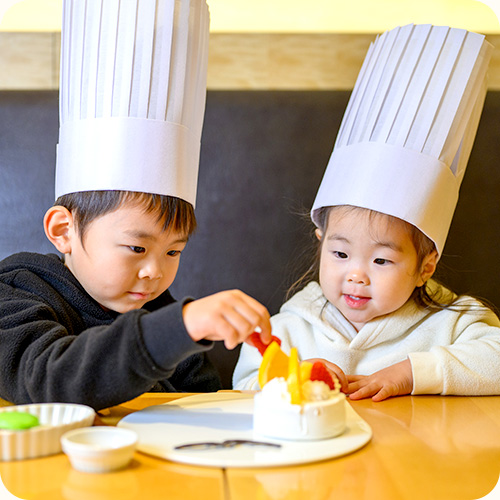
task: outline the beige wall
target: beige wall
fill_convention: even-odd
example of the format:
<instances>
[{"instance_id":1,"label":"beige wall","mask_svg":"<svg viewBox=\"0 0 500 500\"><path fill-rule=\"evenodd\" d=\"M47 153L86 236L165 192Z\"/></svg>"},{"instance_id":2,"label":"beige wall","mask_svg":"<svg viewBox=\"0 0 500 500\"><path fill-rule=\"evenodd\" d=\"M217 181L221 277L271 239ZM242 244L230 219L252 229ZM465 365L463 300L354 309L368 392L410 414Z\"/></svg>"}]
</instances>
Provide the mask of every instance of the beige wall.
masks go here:
<instances>
[{"instance_id":1,"label":"beige wall","mask_svg":"<svg viewBox=\"0 0 500 500\"><path fill-rule=\"evenodd\" d=\"M343 90L352 88L369 45L376 35L361 34L235 34L212 33L210 40L208 89L257 90L271 89L288 90L312 89L319 90ZM58 89L60 33L40 33L0 32L0 90L17 89ZM490 89L500 90L500 35L488 35L488 39L496 47L490 67Z\"/></svg>"}]
</instances>

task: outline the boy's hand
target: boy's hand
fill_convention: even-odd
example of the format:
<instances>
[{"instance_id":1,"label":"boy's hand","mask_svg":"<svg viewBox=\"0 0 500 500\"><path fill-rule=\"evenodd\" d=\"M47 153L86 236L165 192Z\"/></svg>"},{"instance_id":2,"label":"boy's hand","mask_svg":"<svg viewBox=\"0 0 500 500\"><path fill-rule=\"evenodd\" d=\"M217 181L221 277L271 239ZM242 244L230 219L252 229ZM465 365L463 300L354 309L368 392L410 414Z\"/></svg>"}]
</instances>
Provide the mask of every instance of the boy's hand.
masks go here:
<instances>
[{"instance_id":1,"label":"boy's hand","mask_svg":"<svg viewBox=\"0 0 500 500\"><path fill-rule=\"evenodd\" d=\"M410 359L404 361L400 362L367 376L348 376L347 378L349 383L347 391L350 399L356 400L371 397L373 401L381 401L390 397L395 396L411 394L413 387L413 379Z\"/></svg>"},{"instance_id":2,"label":"boy's hand","mask_svg":"<svg viewBox=\"0 0 500 500\"><path fill-rule=\"evenodd\" d=\"M321 358L311 358L306 360L304 360L313 363L318 361L322 362L331 373L331 374L336 376L339 381L341 385L341 391L345 393L348 388L348 379L340 367L333 363Z\"/></svg>"},{"instance_id":3,"label":"boy's hand","mask_svg":"<svg viewBox=\"0 0 500 500\"><path fill-rule=\"evenodd\" d=\"M257 329L260 329L260 334L264 343L270 343L271 336L270 315L266 308L257 301L239 290L232 290L218 293L186 304L183 308L183 317L185 326L189 334L194 341L204 339L217 341L222 339L227 349L233 349Z\"/></svg>"}]
</instances>

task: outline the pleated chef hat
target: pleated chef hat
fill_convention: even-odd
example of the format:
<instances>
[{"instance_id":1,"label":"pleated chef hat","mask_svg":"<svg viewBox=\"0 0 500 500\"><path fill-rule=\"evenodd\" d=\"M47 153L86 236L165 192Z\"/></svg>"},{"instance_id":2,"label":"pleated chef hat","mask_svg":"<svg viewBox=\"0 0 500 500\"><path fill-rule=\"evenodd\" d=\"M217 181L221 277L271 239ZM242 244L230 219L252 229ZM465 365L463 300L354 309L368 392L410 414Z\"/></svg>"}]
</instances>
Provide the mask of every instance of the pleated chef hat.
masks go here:
<instances>
[{"instance_id":1,"label":"pleated chef hat","mask_svg":"<svg viewBox=\"0 0 500 500\"><path fill-rule=\"evenodd\" d=\"M205 107L209 25L209 12L205 0L64 0L62 34L60 90L60 125L56 172L56 197L72 192L95 190L126 190L174 196L195 204L202 127Z\"/></svg>"},{"instance_id":2,"label":"pleated chef hat","mask_svg":"<svg viewBox=\"0 0 500 500\"><path fill-rule=\"evenodd\" d=\"M459 191L475 136L486 93L486 75L492 47L483 36L460 29L422 25L409 25L383 33L370 47L349 101L329 162L312 208L312 219L318 225L317 212L322 206L349 205L362 207L400 218L416 226L434 242L441 256L458 198Z\"/></svg>"}]
</instances>

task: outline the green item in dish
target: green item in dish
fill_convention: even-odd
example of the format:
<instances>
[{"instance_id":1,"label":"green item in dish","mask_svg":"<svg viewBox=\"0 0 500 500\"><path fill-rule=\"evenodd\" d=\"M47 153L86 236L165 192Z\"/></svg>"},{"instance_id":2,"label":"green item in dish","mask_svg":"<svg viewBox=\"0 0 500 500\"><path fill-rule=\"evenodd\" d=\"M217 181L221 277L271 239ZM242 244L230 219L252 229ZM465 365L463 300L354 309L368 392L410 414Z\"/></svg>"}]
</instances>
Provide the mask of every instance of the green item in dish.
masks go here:
<instances>
[{"instance_id":1,"label":"green item in dish","mask_svg":"<svg viewBox=\"0 0 500 500\"><path fill-rule=\"evenodd\" d=\"M25 430L40 425L39 420L35 415L28 413L24 412L12 411L4 411L0 413L0 429L7 430Z\"/></svg>"}]
</instances>

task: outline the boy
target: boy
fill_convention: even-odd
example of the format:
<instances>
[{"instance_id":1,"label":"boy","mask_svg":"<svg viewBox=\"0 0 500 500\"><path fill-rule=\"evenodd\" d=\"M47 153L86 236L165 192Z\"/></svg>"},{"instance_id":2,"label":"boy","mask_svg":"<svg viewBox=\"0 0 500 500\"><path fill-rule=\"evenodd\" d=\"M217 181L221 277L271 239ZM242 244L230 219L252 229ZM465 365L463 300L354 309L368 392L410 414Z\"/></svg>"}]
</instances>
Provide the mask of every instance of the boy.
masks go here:
<instances>
[{"instance_id":1,"label":"boy","mask_svg":"<svg viewBox=\"0 0 500 500\"><path fill-rule=\"evenodd\" d=\"M168 291L175 277L183 250L196 225L193 207L195 199L200 136L204 107L208 11L204 0L192 0L173 4L165 0L134 5L126 4L116 11L95 1L86 8L77 0L65 0L62 36L60 107L61 116L56 185L57 201L44 217L44 232L63 257L23 253L14 255L0 262L0 396L17 404L50 401L83 403L98 409L118 404L149 390L186 391L212 391L220 388L217 373L205 355L215 340L223 340L231 350L258 327L265 342L270 340L269 314L261 304L239 291L227 291L195 301L185 299L176 303ZM167 67L172 74L159 85ZM123 81L131 82L125 93ZM130 80L123 75L128 67Z\"/></svg>"},{"instance_id":2,"label":"boy","mask_svg":"<svg viewBox=\"0 0 500 500\"><path fill-rule=\"evenodd\" d=\"M174 198L165 200L157 196L137 193L104 191L79 193L60 198L45 216L44 225L48 238L64 256L64 262L55 255L16 254L0 262L0 396L15 403L50 401L81 402L98 409L114 405L151 390L199 392L220 389L217 373L206 357L213 340L224 340L227 347L232 349L259 325L265 335L269 335L268 313L263 306L239 291L227 291L195 301L175 302L168 290L176 275L181 253L195 224L192 208L188 203ZM96 208L103 204L106 210L91 220L82 220L81 207L86 201ZM163 205L170 202L170 211Z\"/></svg>"}]
</instances>

